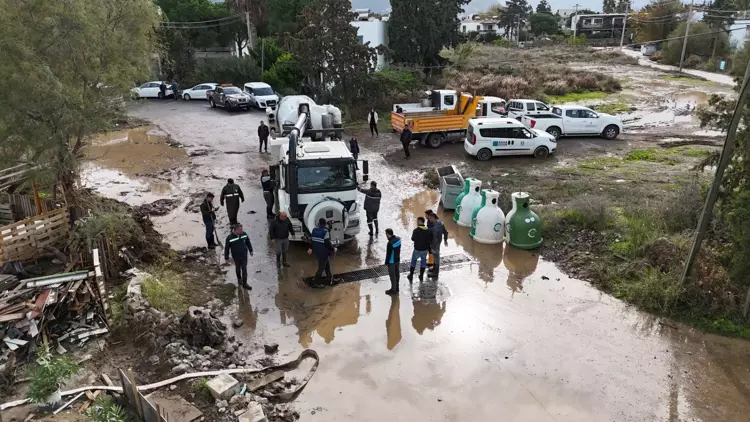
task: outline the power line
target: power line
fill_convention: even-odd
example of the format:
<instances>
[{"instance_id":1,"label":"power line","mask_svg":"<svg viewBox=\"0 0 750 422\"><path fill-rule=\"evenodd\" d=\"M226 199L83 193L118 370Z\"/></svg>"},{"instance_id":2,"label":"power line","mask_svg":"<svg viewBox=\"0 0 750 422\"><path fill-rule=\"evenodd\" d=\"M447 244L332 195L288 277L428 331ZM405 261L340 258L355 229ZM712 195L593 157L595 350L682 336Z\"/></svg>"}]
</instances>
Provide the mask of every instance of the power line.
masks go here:
<instances>
[{"instance_id":1,"label":"power line","mask_svg":"<svg viewBox=\"0 0 750 422\"><path fill-rule=\"evenodd\" d=\"M240 14L237 14L229 16L201 21L164 21L160 23L165 24L204 24L217 21L229 20L231 19L240 18L244 15Z\"/></svg>"}]
</instances>

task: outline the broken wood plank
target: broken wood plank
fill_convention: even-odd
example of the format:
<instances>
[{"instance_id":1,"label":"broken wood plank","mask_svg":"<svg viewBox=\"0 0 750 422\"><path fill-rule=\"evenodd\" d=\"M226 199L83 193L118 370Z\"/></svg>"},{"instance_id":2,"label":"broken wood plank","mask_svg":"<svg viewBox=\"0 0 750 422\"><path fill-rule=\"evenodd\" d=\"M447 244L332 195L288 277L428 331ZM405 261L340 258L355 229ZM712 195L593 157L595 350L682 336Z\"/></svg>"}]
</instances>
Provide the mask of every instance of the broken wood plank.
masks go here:
<instances>
[{"instance_id":1,"label":"broken wood plank","mask_svg":"<svg viewBox=\"0 0 750 422\"><path fill-rule=\"evenodd\" d=\"M251 392L259 389L271 383L279 380L284 378L284 371L278 370L254 380L247 383L247 391Z\"/></svg>"},{"instance_id":2,"label":"broken wood plank","mask_svg":"<svg viewBox=\"0 0 750 422\"><path fill-rule=\"evenodd\" d=\"M0 322L7 322L19 320L24 318L24 313L12 313L14 314L10 314L0 315Z\"/></svg>"}]
</instances>

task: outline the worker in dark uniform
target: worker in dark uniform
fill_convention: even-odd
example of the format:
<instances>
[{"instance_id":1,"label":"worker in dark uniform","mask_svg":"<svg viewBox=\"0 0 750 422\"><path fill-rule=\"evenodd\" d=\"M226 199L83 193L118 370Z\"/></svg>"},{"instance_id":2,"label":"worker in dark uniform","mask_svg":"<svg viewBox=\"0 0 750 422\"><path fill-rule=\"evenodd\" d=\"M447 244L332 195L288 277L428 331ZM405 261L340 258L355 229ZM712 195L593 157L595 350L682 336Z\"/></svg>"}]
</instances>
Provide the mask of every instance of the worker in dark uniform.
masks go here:
<instances>
[{"instance_id":1,"label":"worker in dark uniform","mask_svg":"<svg viewBox=\"0 0 750 422\"><path fill-rule=\"evenodd\" d=\"M269 127L261 120L258 130L258 136L260 143L259 152L263 152L264 148L266 153L268 152L268 139L270 132Z\"/></svg>"},{"instance_id":2,"label":"worker in dark uniform","mask_svg":"<svg viewBox=\"0 0 750 422\"><path fill-rule=\"evenodd\" d=\"M420 259L420 271L419 280L423 281L424 274L426 270L427 256L431 241L431 233L425 224L425 220L422 216L417 218L418 225L416 229L414 229L411 239L414 243L414 249L412 255L410 266L410 272L407 278L411 284L416 266L417 260Z\"/></svg>"},{"instance_id":3,"label":"worker in dark uniform","mask_svg":"<svg viewBox=\"0 0 750 422\"><path fill-rule=\"evenodd\" d=\"M269 237L275 241L275 247L277 266L278 268L291 266L288 262L287 257L290 242L289 237L290 235L294 236L295 234L292 223L290 221L287 217L286 213L282 211L279 214L277 218L272 221L269 227Z\"/></svg>"},{"instance_id":4,"label":"worker in dark uniform","mask_svg":"<svg viewBox=\"0 0 750 422\"><path fill-rule=\"evenodd\" d=\"M332 244L330 240L330 236L325 218L319 218L318 225L311 233L311 237L312 243L311 247L308 251L308 254L315 254L318 261L318 266L315 277L316 286L333 285L333 276L330 264L330 258L337 250ZM326 274L326 281L320 280L324 271Z\"/></svg>"},{"instance_id":5,"label":"worker in dark uniform","mask_svg":"<svg viewBox=\"0 0 750 422\"><path fill-rule=\"evenodd\" d=\"M200 206L202 217L206 230L205 236L209 249L213 249L217 246L214 235L216 217L215 212L219 208L213 206L214 194L209 192Z\"/></svg>"},{"instance_id":6,"label":"worker in dark uniform","mask_svg":"<svg viewBox=\"0 0 750 422\"><path fill-rule=\"evenodd\" d=\"M236 224L233 228L232 233L227 237L224 252L224 258L228 263L230 251L235 264L236 273L239 285L249 290L253 289L247 282L247 274L248 254L253 257L253 249L250 241L248 235L244 232L241 224Z\"/></svg>"},{"instance_id":7,"label":"worker in dark uniform","mask_svg":"<svg viewBox=\"0 0 750 422\"><path fill-rule=\"evenodd\" d=\"M441 244L445 244L446 247L448 243L448 232L444 224L434 212L430 212L428 216L428 226L431 237L430 253L433 258L433 263L431 271L427 275L436 279L439 273Z\"/></svg>"},{"instance_id":8,"label":"worker in dark uniform","mask_svg":"<svg viewBox=\"0 0 750 422\"><path fill-rule=\"evenodd\" d=\"M405 159L410 159L410 154L409 149L412 139L412 133L410 123L407 123L404 127L401 134L400 139L405 155Z\"/></svg>"},{"instance_id":9,"label":"worker in dark uniform","mask_svg":"<svg viewBox=\"0 0 750 422\"><path fill-rule=\"evenodd\" d=\"M273 209L275 202L274 193L275 183L273 179L272 179L268 170L262 170L261 181L264 199L266 203L266 207L267 219L273 219L275 216Z\"/></svg>"},{"instance_id":10,"label":"worker in dark uniform","mask_svg":"<svg viewBox=\"0 0 750 422\"><path fill-rule=\"evenodd\" d=\"M161 96L161 99L165 99L166 97L166 91L167 87L164 81L161 81L159 88Z\"/></svg>"},{"instance_id":11,"label":"worker in dark uniform","mask_svg":"<svg viewBox=\"0 0 750 422\"><path fill-rule=\"evenodd\" d=\"M235 184L233 179L229 177L227 185L222 189L220 197L220 203L223 207L226 199L226 205L228 216L230 221L230 225L235 225L238 223L237 216L239 210L240 202L244 202L244 196L242 191L239 186Z\"/></svg>"},{"instance_id":12,"label":"worker in dark uniform","mask_svg":"<svg viewBox=\"0 0 750 422\"><path fill-rule=\"evenodd\" d=\"M379 232L377 216L379 209L382 195L375 181L370 182L370 188L366 190L359 188L358 189L361 193L365 194L364 208L366 213L367 224L369 229L369 235L373 237L373 223L374 225L376 234Z\"/></svg>"},{"instance_id":13,"label":"worker in dark uniform","mask_svg":"<svg viewBox=\"0 0 750 422\"><path fill-rule=\"evenodd\" d=\"M356 161L360 152L359 146L358 145L358 141L356 137L352 137L349 142L350 144L350 151L352 155L355 160L355 165L358 170L358 164Z\"/></svg>"},{"instance_id":14,"label":"worker in dark uniform","mask_svg":"<svg viewBox=\"0 0 750 422\"><path fill-rule=\"evenodd\" d=\"M385 264L388 268L388 272L391 284L391 288L385 292L390 295L398 295L399 291L400 260L401 242L400 237L395 236L392 229L388 228L385 231L388 242L386 249Z\"/></svg>"},{"instance_id":15,"label":"worker in dark uniform","mask_svg":"<svg viewBox=\"0 0 750 422\"><path fill-rule=\"evenodd\" d=\"M424 213L428 230L431 230L434 224L430 218L430 217L433 213L434 212L430 209L426 209ZM428 253L427 264L428 267L432 267L434 264L434 257L431 249L428 249Z\"/></svg>"}]
</instances>

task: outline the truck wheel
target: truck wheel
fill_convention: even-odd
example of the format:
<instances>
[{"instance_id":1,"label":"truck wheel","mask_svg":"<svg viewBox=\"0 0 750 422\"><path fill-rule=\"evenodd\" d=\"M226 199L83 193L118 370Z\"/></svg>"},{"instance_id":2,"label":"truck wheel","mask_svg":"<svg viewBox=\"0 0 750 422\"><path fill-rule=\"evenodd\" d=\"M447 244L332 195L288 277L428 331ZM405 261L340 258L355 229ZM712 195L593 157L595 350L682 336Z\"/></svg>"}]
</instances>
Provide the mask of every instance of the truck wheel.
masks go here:
<instances>
[{"instance_id":1,"label":"truck wheel","mask_svg":"<svg viewBox=\"0 0 750 422\"><path fill-rule=\"evenodd\" d=\"M427 139L427 146L431 147L432 149L437 148L441 146L445 139L444 135L438 134L431 134Z\"/></svg>"},{"instance_id":2,"label":"truck wheel","mask_svg":"<svg viewBox=\"0 0 750 422\"><path fill-rule=\"evenodd\" d=\"M483 148L478 151L476 157L479 161L486 161L493 157L492 156L493 154L491 150L487 148Z\"/></svg>"},{"instance_id":3,"label":"truck wheel","mask_svg":"<svg viewBox=\"0 0 750 422\"><path fill-rule=\"evenodd\" d=\"M605 139L609 140L613 140L617 137L619 133L619 128L615 125L610 125L606 127L602 133L602 135Z\"/></svg>"},{"instance_id":4,"label":"truck wheel","mask_svg":"<svg viewBox=\"0 0 750 422\"><path fill-rule=\"evenodd\" d=\"M555 139L558 139L560 137L561 133L561 129L555 126L552 126L547 129L547 133L548 133L554 136Z\"/></svg>"},{"instance_id":5,"label":"truck wheel","mask_svg":"<svg viewBox=\"0 0 750 422\"><path fill-rule=\"evenodd\" d=\"M534 157L537 158L545 158L549 155L549 151L547 147L541 146L534 151Z\"/></svg>"},{"instance_id":6,"label":"truck wheel","mask_svg":"<svg viewBox=\"0 0 750 422\"><path fill-rule=\"evenodd\" d=\"M215 108L216 106L215 102L214 102L213 98L209 98L209 103L211 107L211 108Z\"/></svg>"}]
</instances>

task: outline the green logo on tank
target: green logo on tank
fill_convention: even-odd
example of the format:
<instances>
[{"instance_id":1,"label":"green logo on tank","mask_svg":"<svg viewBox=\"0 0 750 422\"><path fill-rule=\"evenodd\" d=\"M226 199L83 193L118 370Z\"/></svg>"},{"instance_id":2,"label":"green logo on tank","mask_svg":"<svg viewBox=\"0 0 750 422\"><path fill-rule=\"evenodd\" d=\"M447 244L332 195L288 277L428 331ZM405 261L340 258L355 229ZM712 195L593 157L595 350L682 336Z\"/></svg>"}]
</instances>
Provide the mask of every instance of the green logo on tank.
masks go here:
<instances>
[{"instance_id":1,"label":"green logo on tank","mask_svg":"<svg viewBox=\"0 0 750 422\"><path fill-rule=\"evenodd\" d=\"M537 230L535 229L530 229L528 232L528 236L531 238L535 238L537 234Z\"/></svg>"}]
</instances>

